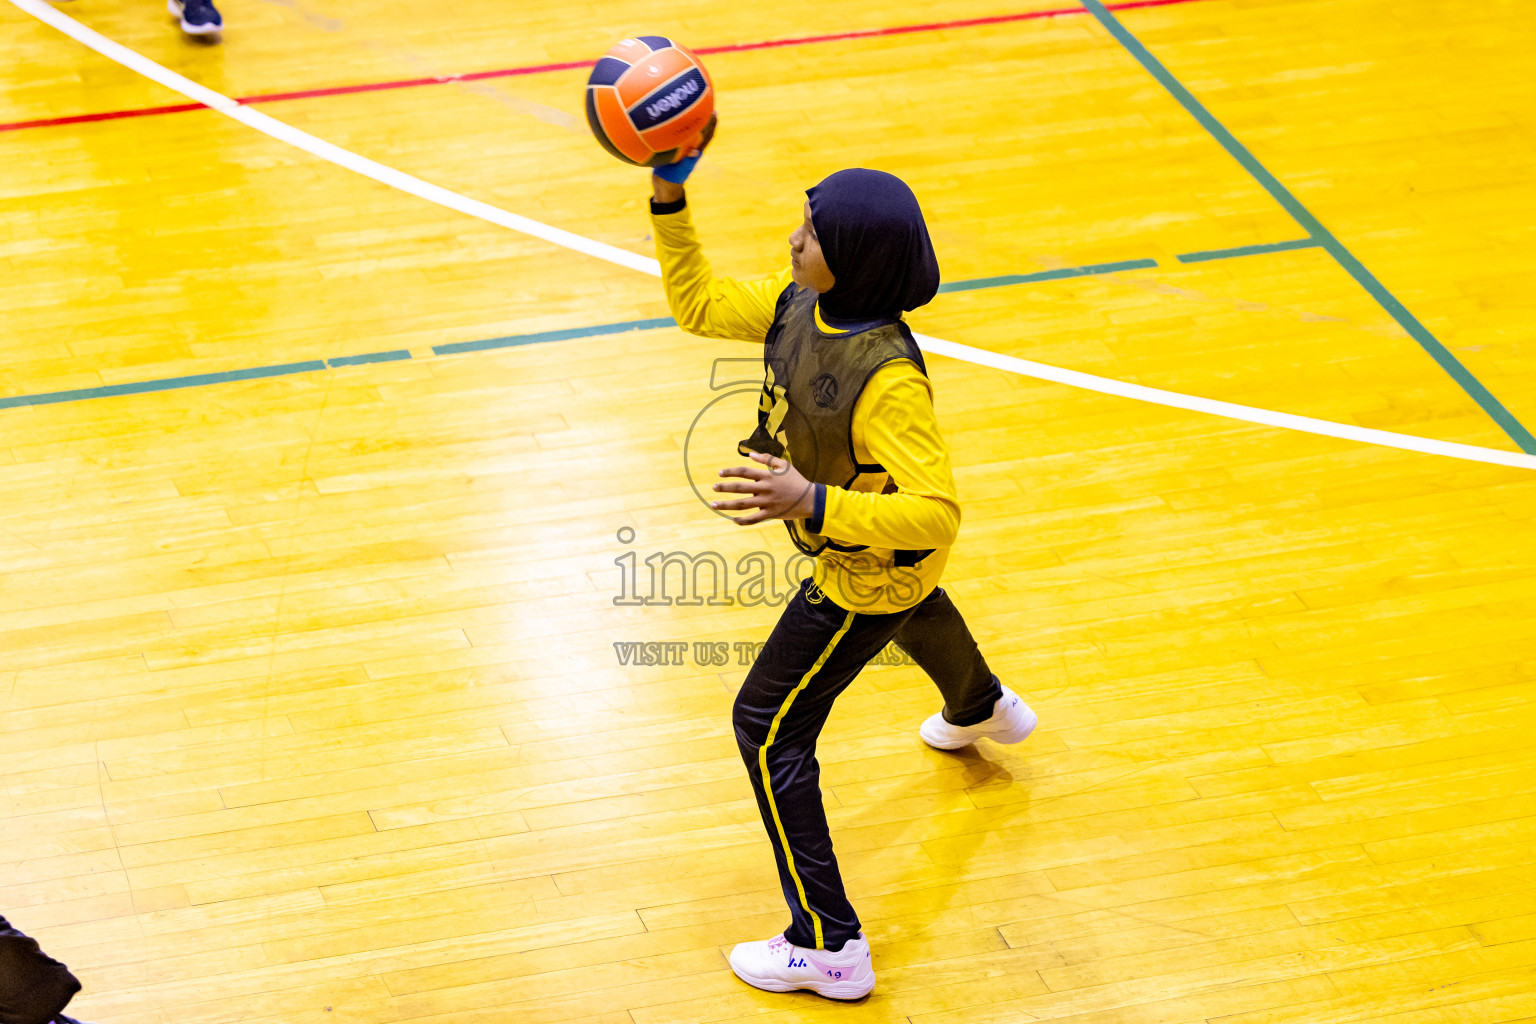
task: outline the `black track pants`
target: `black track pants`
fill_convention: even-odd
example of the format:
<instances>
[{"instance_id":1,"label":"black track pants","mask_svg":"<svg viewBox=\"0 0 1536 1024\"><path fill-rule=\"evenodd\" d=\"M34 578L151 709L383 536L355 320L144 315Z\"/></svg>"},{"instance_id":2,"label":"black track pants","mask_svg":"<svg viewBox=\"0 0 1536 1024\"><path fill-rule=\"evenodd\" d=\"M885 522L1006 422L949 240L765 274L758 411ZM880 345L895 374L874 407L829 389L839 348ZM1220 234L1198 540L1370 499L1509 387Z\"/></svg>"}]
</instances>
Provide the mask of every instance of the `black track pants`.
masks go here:
<instances>
[{"instance_id":1,"label":"black track pants","mask_svg":"<svg viewBox=\"0 0 1536 1024\"><path fill-rule=\"evenodd\" d=\"M895 639L937 682L946 701L946 718L957 724L971 724L989 717L1001 690L954 605L938 588L914 609L888 614L861 614L842 609L807 580L789 603L737 695L733 717L736 736L775 855L782 888L793 919L785 934L789 941L802 947L836 949L859 934L860 923L846 896L831 843L820 790L815 744L835 700L871 658Z\"/></svg>"},{"instance_id":2,"label":"black track pants","mask_svg":"<svg viewBox=\"0 0 1536 1024\"><path fill-rule=\"evenodd\" d=\"M945 699L944 719L954 725L974 725L991 717L996 701L1002 697L1001 686L990 670L963 618L942 588L936 588L926 599L913 609L894 637L897 646L907 652L935 683Z\"/></svg>"},{"instance_id":3,"label":"black track pants","mask_svg":"<svg viewBox=\"0 0 1536 1024\"><path fill-rule=\"evenodd\" d=\"M0 916L0 1024L47 1024L56 1018L82 986L65 966L44 954L36 941L16 930Z\"/></svg>"}]
</instances>

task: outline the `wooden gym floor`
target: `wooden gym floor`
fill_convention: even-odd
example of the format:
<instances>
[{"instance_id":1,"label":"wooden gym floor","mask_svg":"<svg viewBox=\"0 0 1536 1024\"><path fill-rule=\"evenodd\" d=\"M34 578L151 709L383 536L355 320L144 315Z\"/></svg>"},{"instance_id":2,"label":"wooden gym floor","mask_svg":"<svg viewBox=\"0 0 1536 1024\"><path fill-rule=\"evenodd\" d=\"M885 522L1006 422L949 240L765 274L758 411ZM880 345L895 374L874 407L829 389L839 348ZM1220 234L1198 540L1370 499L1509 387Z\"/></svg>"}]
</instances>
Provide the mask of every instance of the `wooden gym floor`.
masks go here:
<instances>
[{"instance_id":1,"label":"wooden gym floor","mask_svg":"<svg viewBox=\"0 0 1536 1024\"><path fill-rule=\"evenodd\" d=\"M654 553L719 554L787 554L781 530L739 531L698 505L686 473L728 464L750 403L711 386L714 359L754 354L648 323L667 314L655 279L388 188L203 107L146 78L0 3L0 707L0 909L85 980L72 1014L104 1024L683 1024L687 1022L1411 1024L1536 1021L1536 472L1166 408L935 355L930 362L966 517L946 580L1000 673L1040 710L1042 727L1025 746L939 754L916 738L937 694L912 666L873 666L841 702L822 744L826 799L852 895L874 946L879 987L860 1005L754 991L733 979L721 952L787 921L728 722L739 648L767 635L771 606L616 606L630 555L643 591ZM227 97L303 94L251 106L335 145L498 208L646 256L645 175L611 161L586 135L579 67L411 85L403 81L589 60L623 35L659 31L705 48L927 24L916 31L710 52L723 126L690 191L716 269L744 276L780 267L805 187L839 166L872 165L902 174L924 202L948 282L968 282L910 318L919 331L991 351L1205 398L1514 453L1536 423L1536 80L1528 72L1536 11L1516 1L1203 0L1051 14L1053 0L783 3L226 0L223 45L185 41L154 0L76 0L61 11ZM682 665L620 664L626 642L686 642Z\"/></svg>"}]
</instances>

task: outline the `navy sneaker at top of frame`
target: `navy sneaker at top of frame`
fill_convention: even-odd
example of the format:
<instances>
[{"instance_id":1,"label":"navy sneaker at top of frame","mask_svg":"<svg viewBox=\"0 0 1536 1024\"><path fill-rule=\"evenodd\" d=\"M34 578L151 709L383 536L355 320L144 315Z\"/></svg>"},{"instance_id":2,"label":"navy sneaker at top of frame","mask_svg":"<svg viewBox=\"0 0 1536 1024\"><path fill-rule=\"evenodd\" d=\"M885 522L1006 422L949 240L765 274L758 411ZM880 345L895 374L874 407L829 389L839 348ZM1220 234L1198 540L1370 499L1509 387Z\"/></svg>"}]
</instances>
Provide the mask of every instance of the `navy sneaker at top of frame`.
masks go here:
<instances>
[{"instance_id":1,"label":"navy sneaker at top of frame","mask_svg":"<svg viewBox=\"0 0 1536 1024\"><path fill-rule=\"evenodd\" d=\"M220 33L223 27L221 15L209 0L167 0L168 12L179 19L180 26L184 32L193 35L208 35Z\"/></svg>"}]
</instances>

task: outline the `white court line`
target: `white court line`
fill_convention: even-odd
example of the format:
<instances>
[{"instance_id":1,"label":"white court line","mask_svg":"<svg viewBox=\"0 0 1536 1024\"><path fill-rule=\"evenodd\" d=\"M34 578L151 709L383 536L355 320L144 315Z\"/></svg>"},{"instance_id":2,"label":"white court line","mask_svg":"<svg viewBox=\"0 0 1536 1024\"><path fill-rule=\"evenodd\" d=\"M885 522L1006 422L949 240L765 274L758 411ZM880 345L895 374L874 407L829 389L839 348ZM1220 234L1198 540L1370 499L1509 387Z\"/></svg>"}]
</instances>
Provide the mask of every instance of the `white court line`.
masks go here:
<instances>
[{"instance_id":1,"label":"white court line","mask_svg":"<svg viewBox=\"0 0 1536 1024\"><path fill-rule=\"evenodd\" d=\"M1097 392L1269 426L1429 454L1528 469L1536 469L1536 456L1396 433L1198 397L1090 375L922 335L915 335L924 350L985 366Z\"/></svg>"},{"instance_id":2,"label":"white court line","mask_svg":"<svg viewBox=\"0 0 1536 1024\"><path fill-rule=\"evenodd\" d=\"M13 5L104 56L168 88L263 133L327 161L433 203L620 266L659 277L659 262L501 209L464 196L359 155L286 124L194 82L101 35L41 0L9 0ZM1536 456L1389 432L1181 394L1051 366L922 335L916 335L923 350L988 367L1111 395L1264 425L1427 454L1526 469L1536 469Z\"/></svg>"},{"instance_id":3,"label":"white court line","mask_svg":"<svg viewBox=\"0 0 1536 1024\"><path fill-rule=\"evenodd\" d=\"M234 99L200 85L106 37L57 10L43 0L9 0L14 5L88 47L143 76L273 138L389 186L453 210L613 263L657 277L661 276L658 261L509 212L430 183L337 146L244 105Z\"/></svg>"}]
</instances>

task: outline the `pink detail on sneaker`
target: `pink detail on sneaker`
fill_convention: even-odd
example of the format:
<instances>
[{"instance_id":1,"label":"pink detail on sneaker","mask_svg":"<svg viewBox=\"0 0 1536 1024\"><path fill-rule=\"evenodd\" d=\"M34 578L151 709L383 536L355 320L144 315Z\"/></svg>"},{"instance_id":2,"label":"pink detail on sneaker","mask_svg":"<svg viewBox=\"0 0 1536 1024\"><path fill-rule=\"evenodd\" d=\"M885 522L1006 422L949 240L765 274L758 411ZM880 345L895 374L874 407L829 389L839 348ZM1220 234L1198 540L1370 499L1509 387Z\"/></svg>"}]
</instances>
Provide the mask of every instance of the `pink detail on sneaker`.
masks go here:
<instances>
[{"instance_id":1,"label":"pink detail on sneaker","mask_svg":"<svg viewBox=\"0 0 1536 1024\"><path fill-rule=\"evenodd\" d=\"M807 957L810 966L819 973L831 980L841 980L851 974L852 965L837 965L829 966L825 963L814 958Z\"/></svg>"}]
</instances>

